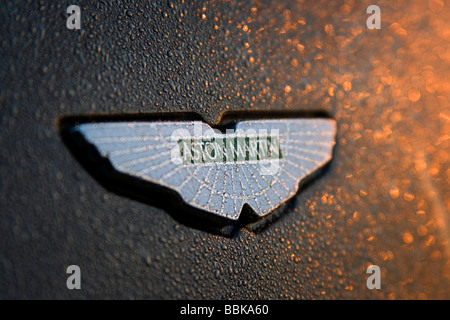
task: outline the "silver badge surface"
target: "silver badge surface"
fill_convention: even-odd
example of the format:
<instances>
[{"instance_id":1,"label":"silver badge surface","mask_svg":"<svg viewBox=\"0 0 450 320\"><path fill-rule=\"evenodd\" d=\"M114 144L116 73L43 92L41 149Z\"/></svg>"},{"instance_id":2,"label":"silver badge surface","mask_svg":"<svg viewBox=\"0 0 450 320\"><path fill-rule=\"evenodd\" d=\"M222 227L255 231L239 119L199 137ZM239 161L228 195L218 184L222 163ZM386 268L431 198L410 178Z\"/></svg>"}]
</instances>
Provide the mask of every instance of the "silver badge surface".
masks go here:
<instances>
[{"instance_id":1,"label":"silver badge surface","mask_svg":"<svg viewBox=\"0 0 450 320\"><path fill-rule=\"evenodd\" d=\"M258 216L262 217L270 213L295 195L301 181L330 160L335 142L336 124L334 120L324 119L281 119L279 120L264 120L242 121L235 124L234 128L221 132L200 121L111 122L93 123L85 123L74 126L71 130L82 135L87 142L95 146L101 156L107 159L115 170L126 175L172 189L178 193L186 203L193 207L227 219L238 220L244 204L248 204Z\"/></svg>"}]
</instances>

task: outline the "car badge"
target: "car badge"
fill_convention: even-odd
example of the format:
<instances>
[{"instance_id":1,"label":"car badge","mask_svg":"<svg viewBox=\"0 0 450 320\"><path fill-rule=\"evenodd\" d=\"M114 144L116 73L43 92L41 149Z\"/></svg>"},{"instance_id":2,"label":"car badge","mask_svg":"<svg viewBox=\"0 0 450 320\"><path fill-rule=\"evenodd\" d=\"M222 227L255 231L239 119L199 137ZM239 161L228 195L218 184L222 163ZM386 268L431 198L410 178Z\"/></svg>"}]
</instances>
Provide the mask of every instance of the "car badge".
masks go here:
<instances>
[{"instance_id":1,"label":"car badge","mask_svg":"<svg viewBox=\"0 0 450 320\"><path fill-rule=\"evenodd\" d=\"M336 121L329 119L317 118L315 119L286 119L252 120L236 122L233 127L222 131L214 129L203 121L144 121L79 123L72 126L69 133L83 138L87 143L95 148L100 156L110 164L114 170L129 177L173 190L190 206L213 215L232 220L238 220L243 207L246 203L258 217L265 217L297 194L300 182L330 161L335 143Z\"/></svg>"}]
</instances>

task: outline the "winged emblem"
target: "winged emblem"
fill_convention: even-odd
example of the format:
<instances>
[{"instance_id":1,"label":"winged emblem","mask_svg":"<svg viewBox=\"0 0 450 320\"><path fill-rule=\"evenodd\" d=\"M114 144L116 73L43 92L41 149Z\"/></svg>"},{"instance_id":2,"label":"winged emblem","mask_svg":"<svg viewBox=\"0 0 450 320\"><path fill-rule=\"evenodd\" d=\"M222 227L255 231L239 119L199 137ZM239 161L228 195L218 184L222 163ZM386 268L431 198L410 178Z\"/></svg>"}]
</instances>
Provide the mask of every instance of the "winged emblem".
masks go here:
<instances>
[{"instance_id":1,"label":"winged emblem","mask_svg":"<svg viewBox=\"0 0 450 320\"><path fill-rule=\"evenodd\" d=\"M298 190L300 182L331 159L336 133L336 124L334 120L326 119L281 119L277 120L257 120L237 122L234 127L224 132L214 129L202 121L107 122L93 123L84 123L73 126L71 130L82 135L87 142L95 146L101 156L107 159L115 170L132 177L169 188L177 192L187 204L209 213L233 220L237 220L244 204L248 204L257 215L262 217L268 214L294 196Z\"/></svg>"}]
</instances>

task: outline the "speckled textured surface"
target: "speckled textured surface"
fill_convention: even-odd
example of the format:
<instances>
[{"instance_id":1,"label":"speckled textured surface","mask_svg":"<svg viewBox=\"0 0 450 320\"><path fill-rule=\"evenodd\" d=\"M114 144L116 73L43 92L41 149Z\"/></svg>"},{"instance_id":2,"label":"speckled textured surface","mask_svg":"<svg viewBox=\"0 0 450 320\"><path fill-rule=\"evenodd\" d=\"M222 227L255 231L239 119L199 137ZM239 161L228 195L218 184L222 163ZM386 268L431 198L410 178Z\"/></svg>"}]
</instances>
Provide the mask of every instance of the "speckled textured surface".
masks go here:
<instances>
[{"instance_id":1,"label":"speckled textured surface","mask_svg":"<svg viewBox=\"0 0 450 320\"><path fill-rule=\"evenodd\" d=\"M8 1L1 3L1 36L0 101L1 105L0 152L0 298L77 298L230 299L449 298L450 219L449 215L450 87L450 3L439 0L419 1L346 1L245 1L164 1L158 2L82 1L82 31L66 30L66 7L75 1ZM338 138L334 158L324 174L297 195L284 215L260 233L241 228L232 238L216 235L178 223L163 210L110 192L97 183L78 163L64 145L58 131L58 118L71 115L195 111L211 124L216 124L225 110L278 110L325 111L338 121ZM82 291L66 290L66 267L77 263L82 270ZM367 30L365 9L372 3L381 6L382 24L381 30ZM381 266L382 290L367 290L365 269L372 263Z\"/></svg>"}]
</instances>

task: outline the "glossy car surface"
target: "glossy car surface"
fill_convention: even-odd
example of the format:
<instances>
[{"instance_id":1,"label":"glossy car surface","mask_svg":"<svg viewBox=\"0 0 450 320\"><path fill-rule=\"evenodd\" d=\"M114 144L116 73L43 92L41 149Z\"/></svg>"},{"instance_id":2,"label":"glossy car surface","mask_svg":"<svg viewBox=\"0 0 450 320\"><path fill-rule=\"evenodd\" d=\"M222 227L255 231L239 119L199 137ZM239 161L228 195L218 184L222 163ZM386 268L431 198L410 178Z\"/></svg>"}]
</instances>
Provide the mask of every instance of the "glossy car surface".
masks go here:
<instances>
[{"instance_id":1,"label":"glossy car surface","mask_svg":"<svg viewBox=\"0 0 450 320\"><path fill-rule=\"evenodd\" d=\"M450 3L440 0L416 1L141 1L5 1L0 6L2 26L1 35L0 218L0 298L273 299L405 299L450 298L449 146L450 140ZM227 111L234 111L244 118L256 112L294 111L303 114L323 113L337 121L337 142L331 163L262 228L234 227L226 236L182 219L183 209L173 208L164 197L156 205L122 194L101 183L83 167L63 141L61 127L67 117L107 116L143 119L149 114L194 112L211 125L217 125ZM72 3L81 6L81 30L66 29L67 7ZM82 276L82 290L67 290L67 266L79 265ZM366 285L368 265L380 266L382 289L370 291ZM381 29L368 30L366 9L374 3L381 8Z\"/></svg>"}]
</instances>

